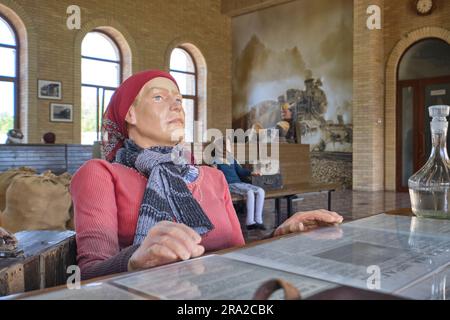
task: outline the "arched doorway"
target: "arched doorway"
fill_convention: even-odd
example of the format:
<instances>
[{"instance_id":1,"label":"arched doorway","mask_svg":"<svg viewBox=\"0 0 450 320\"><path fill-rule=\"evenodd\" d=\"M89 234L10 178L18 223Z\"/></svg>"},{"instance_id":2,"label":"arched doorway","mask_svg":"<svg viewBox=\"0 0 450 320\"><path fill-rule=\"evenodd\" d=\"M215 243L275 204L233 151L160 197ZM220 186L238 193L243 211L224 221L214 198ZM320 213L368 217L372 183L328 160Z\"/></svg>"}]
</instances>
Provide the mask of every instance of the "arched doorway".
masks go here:
<instances>
[{"instance_id":1,"label":"arched doorway","mask_svg":"<svg viewBox=\"0 0 450 320\"><path fill-rule=\"evenodd\" d=\"M444 104L450 105L450 45L441 39L433 38L428 38L415 43L405 51L398 66L397 89L397 170L397 191L408 191L407 183L410 176L424 165L427 160L431 150L430 121L428 110L429 105Z\"/></svg>"}]
</instances>

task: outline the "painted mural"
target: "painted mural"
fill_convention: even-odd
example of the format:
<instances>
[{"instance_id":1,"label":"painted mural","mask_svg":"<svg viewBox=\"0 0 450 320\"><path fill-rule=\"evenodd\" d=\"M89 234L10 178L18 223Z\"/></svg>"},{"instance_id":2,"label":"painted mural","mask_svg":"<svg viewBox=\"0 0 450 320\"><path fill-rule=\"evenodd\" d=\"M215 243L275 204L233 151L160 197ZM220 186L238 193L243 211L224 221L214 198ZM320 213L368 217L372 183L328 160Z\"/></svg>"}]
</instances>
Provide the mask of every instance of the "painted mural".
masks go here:
<instances>
[{"instance_id":1,"label":"painted mural","mask_svg":"<svg viewBox=\"0 0 450 320\"><path fill-rule=\"evenodd\" d=\"M352 149L352 82L353 30L353 0L318 0L312 1L299 0L238 17L233 19L233 128L275 128L279 130L283 142L309 144L312 152L331 152L350 153Z\"/></svg>"},{"instance_id":2,"label":"painted mural","mask_svg":"<svg viewBox=\"0 0 450 320\"><path fill-rule=\"evenodd\" d=\"M353 129L352 125L353 21L353 0L298 0L234 18L232 22L233 34L233 127L247 129L274 128L278 129L282 141L289 143L310 144L313 178L318 182L338 182L345 188L352 188L352 145Z\"/></svg>"}]
</instances>

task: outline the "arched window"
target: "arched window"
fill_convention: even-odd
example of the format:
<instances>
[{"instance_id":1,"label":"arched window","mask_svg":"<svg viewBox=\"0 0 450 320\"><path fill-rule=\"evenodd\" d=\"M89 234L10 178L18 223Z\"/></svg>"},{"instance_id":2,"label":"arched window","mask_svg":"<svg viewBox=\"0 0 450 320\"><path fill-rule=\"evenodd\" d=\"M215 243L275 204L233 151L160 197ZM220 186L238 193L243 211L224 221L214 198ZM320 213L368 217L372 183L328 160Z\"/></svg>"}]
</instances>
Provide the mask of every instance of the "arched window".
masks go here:
<instances>
[{"instance_id":1,"label":"arched window","mask_svg":"<svg viewBox=\"0 0 450 320\"><path fill-rule=\"evenodd\" d=\"M18 72L19 61L18 50L18 40L15 32L10 23L5 19L0 16L0 143L4 143L6 140L6 134L10 129L19 128L19 110L18 99L19 95Z\"/></svg>"},{"instance_id":2,"label":"arched window","mask_svg":"<svg viewBox=\"0 0 450 320\"><path fill-rule=\"evenodd\" d=\"M112 38L102 31L95 30L87 34L83 40L82 45L82 116L81 120L82 144L91 144L102 139L100 135L102 116L115 90L122 81L121 54L118 46Z\"/></svg>"},{"instance_id":3,"label":"arched window","mask_svg":"<svg viewBox=\"0 0 450 320\"><path fill-rule=\"evenodd\" d=\"M170 65L170 73L176 80L180 88L181 93L183 97L183 106L185 113L185 142L193 142L194 138L194 121L196 121L198 117L198 103L197 80L198 82L197 73L197 69L193 59L189 52L181 48L176 48L171 52Z\"/></svg>"}]
</instances>

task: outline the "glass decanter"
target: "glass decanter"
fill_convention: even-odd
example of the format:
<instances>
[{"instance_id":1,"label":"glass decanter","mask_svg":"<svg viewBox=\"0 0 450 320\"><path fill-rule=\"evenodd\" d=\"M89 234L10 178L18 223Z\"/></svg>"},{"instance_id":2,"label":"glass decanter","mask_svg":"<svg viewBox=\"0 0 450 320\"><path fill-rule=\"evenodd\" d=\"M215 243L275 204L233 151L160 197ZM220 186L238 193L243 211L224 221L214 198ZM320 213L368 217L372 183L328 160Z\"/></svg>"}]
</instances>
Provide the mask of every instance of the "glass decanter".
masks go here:
<instances>
[{"instance_id":1,"label":"glass decanter","mask_svg":"<svg viewBox=\"0 0 450 320\"><path fill-rule=\"evenodd\" d=\"M446 118L450 112L450 106L444 105L429 106L429 114L432 119L431 124L432 147L431 154L425 165L408 180L408 183L413 213L419 217L446 219L450 219L450 163L446 147L448 123Z\"/></svg>"}]
</instances>

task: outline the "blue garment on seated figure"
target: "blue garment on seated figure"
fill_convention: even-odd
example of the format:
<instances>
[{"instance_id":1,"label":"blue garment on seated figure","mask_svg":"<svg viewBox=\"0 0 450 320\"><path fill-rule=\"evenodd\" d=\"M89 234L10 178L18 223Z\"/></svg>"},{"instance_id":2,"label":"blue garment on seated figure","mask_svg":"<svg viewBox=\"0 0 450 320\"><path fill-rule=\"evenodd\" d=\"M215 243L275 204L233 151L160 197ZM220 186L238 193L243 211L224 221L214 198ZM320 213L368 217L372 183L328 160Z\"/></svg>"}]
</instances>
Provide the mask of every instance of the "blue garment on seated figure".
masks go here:
<instances>
[{"instance_id":1,"label":"blue garment on seated figure","mask_svg":"<svg viewBox=\"0 0 450 320\"><path fill-rule=\"evenodd\" d=\"M218 169L222 171L228 183L228 184L237 183L242 183L241 177L247 177L251 175L251 171L242 167L234 158L232 164L217 164Z\"/></svg>"},{"instance_id":2,"label":"blue garment on seated figure","mask_svg":"<svg viewBox=\"0 0 450 320\"><path fill-rule=\"evenodd\" d=\"M246 197L247 207L247 212L246 225L250 226L257 224L263 225L263 213L265 193L263 189L248 183L242 182L240 178L249 176L251 175L251 171L242 167L235 159L229 157L227 161L231 164L217 164L218 169L222 171L229 185L230 193L242 195Z\"/></svg>"}]
</instances>

